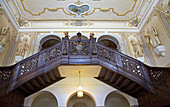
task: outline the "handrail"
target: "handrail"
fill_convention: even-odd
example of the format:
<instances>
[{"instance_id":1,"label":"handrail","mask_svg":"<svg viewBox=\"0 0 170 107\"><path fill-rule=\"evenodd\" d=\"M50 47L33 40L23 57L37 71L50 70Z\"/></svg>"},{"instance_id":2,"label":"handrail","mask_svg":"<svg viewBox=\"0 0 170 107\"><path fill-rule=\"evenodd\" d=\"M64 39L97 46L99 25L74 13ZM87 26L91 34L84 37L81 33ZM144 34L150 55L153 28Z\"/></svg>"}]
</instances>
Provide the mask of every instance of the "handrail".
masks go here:
<instances>
[{"instance_id":1,"label":"handrail","mask_svg":"<svg viewBox=\"0 0 170 107\"><path fill-rule=\"evenodd\" d=\"M94 60L100 62L100 60L112 65L116 67L119 72L121 73L125 72L130 74L136 78L139 78L140 81L143 81L143 83L147 82L148 87L155 88L152 86L156 86L165 88L169 90L170 84L170 68L152 67L149 66L129 56L101 45L95 42L95 38L92 37L88 40L69 40L68 37L64 37L62 42L59 43L51 47L37 53L19 62L14 65L6 67L0 67L0 90L5 87L6 91L10 91L15 84L12 82L17 81L24 76L25 76L34 71L35 72L39 69L46 66L54 61L61 61L57 63L62 63L62 61L66 61L63 63L68 63L69 65L69 60L75 58L75 55L77 59L86 58L93 59L91 58L96 58L99 60ZM131 78L133 77L128 77Z\"/></svg>"}]
</instances>

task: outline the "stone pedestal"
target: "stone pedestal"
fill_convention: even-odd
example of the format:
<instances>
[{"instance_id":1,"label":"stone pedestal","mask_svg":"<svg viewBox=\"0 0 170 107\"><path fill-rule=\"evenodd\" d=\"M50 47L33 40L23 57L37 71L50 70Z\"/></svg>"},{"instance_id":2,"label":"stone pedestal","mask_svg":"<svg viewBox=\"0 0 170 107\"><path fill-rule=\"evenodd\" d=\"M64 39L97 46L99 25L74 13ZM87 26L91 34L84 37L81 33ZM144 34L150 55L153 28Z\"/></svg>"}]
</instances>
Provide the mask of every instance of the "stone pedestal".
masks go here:
<instances>
[{"instance_id":1,"label":"stone pedestal","mask_svg":"<svg viewBox=\"0 0 170 107\"><path fill-rule=\"evenodd\" d=\"M138 59L139 61L144 62L145 60L145 58L143 57L137 57L137 61Z\"/></svg>"},{"instance_id":2,"label":"stone pedestal","mask_svg":"<svg viewBox=\"0 0 170 107\"><path fill-rule=\"evenodd\" d=\"M154 50L156 54L163 56L165 56L165 47L162 45L160 45L156 47L155 46Z\"/></svg>"},{"instance_id":3,"label":"stone pedestal","mask_svg":"<svg viewBox=\"0 0 170 107\"><path fill-rule=\"evenodd\" d=\"M24 58L21 56L15 56L15 63L16 63L22 60Z\"/></svg>"}]
</instances>

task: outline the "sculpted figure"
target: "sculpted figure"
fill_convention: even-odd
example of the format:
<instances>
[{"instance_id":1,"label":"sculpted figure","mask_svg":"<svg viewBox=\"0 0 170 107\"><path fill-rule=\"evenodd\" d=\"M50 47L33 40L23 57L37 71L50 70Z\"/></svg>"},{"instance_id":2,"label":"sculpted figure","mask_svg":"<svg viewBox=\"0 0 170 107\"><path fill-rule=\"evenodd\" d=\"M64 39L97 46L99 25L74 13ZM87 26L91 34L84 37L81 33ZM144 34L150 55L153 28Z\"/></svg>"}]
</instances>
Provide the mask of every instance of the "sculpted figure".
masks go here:
<instances>
[{"instance_id":1,"label":"sculpted figure","mask_svg":"<svg viewBox=\"0 0 170 107\"><path fill-rule=\"evenodd\" d=\"M67 30L66 32L62 32L65 34L65 37L69 37L69 34Z\"/></svg>"},{"instance_id":2,"label":"sculpted figure","mask_svg":"<svg viewBox=\"0 0 170 107\"><path fill-rule=\"evenodd\" d=\"M19 56L20 56L24 57L26 52L27 50L28 52L29 47L28 43L28 39L27 38L23 38L22 42L20 38L19 41L19 43L16 55Z\"/></svg>"},{"instance_id":3,"label":"sculpted figure","mask_svg":"<svg viewBox=\"0 0 170 107\"><path fill-rule=\"evenodd\" d=\"M1 46L5 46L5 45L7 41L7 36L0 35L0 44Z\"/></svg>"},{"instance_id":4,"label":"sculpted figure","mask_svg":"<svg viewBox=\"0 0 170 107\"><path fill-rule=\"evenodd\" d=\"M6 26L4 28L3 26L0 36L0 45L4 47L5 47L5 45L8 41L9 40L11 39L9 34L5 35L7 32L9 28L10 27Z\"/></svg>"},{"instance_id":5,"label":"sculpted figure","mask_svg":"<svg viewBox=\"0 0 170 107\"><path fill-rule=\"evenodd\" d=\"M92 33L94 32L90 33L90 37L94 37L94 33Z\"/></svg>"},{"instance_id":6,"label":"sculpted figure","mask_svg":"<svg viewBox=\"0 0 170 107\"><path fill-rule=\"evenodd\" d=\"M129 42L131 43L133 47L134 55L136 58L139 57L143 57L143 53L142 49L141 44L136 41L133 39Z\"/></svg>"},{"instance_id":7,"label":"sculpted figure","mask_svg":"<svg viewBox=\"0 0 170 107\"><path fill-rule=\"evenodd\" d=\"M153 27L149 27L148 29L147 27L147 34L145 36L147 43L151 44L153 47L158 47L156 46L161 45L161 43L159 39L157 30Z\"/></svg>"}]
</instances>

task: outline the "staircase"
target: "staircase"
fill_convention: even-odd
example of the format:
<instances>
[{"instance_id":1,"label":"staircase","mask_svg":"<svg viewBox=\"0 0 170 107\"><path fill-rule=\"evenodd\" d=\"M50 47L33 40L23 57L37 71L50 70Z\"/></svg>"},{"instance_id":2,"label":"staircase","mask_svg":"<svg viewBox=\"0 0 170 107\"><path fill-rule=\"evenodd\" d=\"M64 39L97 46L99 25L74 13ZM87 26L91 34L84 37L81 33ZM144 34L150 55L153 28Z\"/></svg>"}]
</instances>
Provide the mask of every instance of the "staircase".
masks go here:
<instances>
[{"instance_id":1,"label":"staircase","mask_svg":"<svg viewBox=\"0 0 170 107\"><path fill-rule=\"evenodd\" d=\"M146 65L139 61L121 53L101 45L95 42L95 38L92 37L88 40L83 40L79 37L75 40L70 40L66 36L62 41L62 42L42 51L23 60L12 66L4 67L0 67L0 106L7 107L18 107L23 105L24 98L64 78L60 74L58 70L58 65L75 65L80 64L101 65L102 69L99 76L95 78L132 96L137 98L139 103L141 107L153 107L151 106L157 107L166 106L170 105L169 100L170 102L170 68L151 67ZM16 96L17 96L21 99L17 100Z\"/></svg>"}]
</instances>

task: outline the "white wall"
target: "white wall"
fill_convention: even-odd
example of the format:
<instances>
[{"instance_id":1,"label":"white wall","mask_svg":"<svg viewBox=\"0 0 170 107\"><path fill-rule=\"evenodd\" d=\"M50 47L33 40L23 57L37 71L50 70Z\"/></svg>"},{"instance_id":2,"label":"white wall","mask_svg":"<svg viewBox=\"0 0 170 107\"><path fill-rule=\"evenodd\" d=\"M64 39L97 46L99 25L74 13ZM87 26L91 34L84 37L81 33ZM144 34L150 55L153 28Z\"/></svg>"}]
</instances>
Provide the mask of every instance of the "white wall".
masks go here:
<instances>
[{"instance_id":1,"label":"white wall","mask_svg":"<svg viewBox=\"0 0 170 107\"><path fill-rule=\"evenodd\" d=\"M71 95L77 91L78 82L78 78L66 78L62 80L40 91L32 95L28 96L25 100L24 106L30 106L37 95L38 96L43 91L48 91L52 93L53 93L56 98L58 102L58 106L61 107L62 105L62 107L67 105L67 101ZM82 84L84 91L85 91L91 95L94 99L96 103L96 106L104 106L105 102L105 99L108 94L113 91L115 91L117 90L93 78L82 78ZM136 105L138 104L136 99L131 97L130 96L125 94L121 92L119 93L121 94L129 101L130 105L131 106Z\"/></svg>"}]
</instances>

